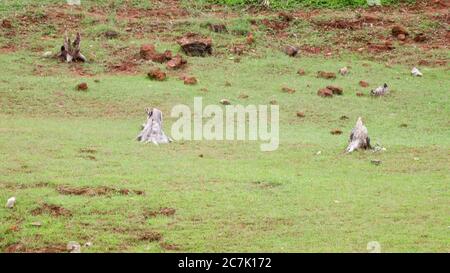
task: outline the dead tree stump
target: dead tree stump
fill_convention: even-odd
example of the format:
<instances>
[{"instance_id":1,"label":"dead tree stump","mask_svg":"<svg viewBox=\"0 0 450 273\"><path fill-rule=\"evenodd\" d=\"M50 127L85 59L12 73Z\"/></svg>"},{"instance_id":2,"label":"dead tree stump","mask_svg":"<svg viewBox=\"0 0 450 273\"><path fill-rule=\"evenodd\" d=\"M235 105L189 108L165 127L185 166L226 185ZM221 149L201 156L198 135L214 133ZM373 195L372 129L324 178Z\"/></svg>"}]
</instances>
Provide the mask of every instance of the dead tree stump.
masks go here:
<instances>
[{"instance_id":1,"label":"dead tree stump","mask_svg":"<svg viewBox=\"0 0 450 273\"><path fill-rule=\"evenodd\" d=\"M147 119L146 123L142 125L142 129L141 133L137 136L137 140L141 142L151 142L157 145L164 143L169 143L173 140L166 136L162 128L163 117L162 113L159 109L153 108L154 109L147 108L146 111L147 115Z\"/></svg>"},{"instance_id":2,"label":"dead tree stump","mask_svg":"<svg viewBox=\"0 0 450 273\"><path fill-rule=\"evenodd\" d=\"M361 117L359 117L354 128L352 129L349 141L349 144L345 152L350 153L358 149L370 149L372 148L370 144L370 139L368 135L368 131L366 127L363 123Z\"/></svg>"},{"instance_id":3,"label":"dead tree stump","mask_svg":"<svg viewBox=\"0 0 450 273\"><path fill-rule=\"evenodd\" d=\"M80 61L82 62L86 62L87 60L85 56L81 53L80 48L81 37L80 33L77 33L74 42L72 43L66 32L65 34L63 47L61 45L61 50L57 56L57 57L63 61L67 62L67 63Z\"/></svg>"}]
</instances>

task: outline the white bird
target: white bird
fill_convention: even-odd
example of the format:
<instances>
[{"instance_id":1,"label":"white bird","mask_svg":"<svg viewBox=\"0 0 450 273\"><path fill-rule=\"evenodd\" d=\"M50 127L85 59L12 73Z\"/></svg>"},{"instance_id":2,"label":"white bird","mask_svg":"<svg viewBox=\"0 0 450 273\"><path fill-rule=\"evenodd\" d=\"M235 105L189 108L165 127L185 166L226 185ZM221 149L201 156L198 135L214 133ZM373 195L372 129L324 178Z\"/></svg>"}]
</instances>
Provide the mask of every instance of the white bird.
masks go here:
<instances>
[{"instance_id":1,"label":"white bird","mask_svg":"<svg viewBox=\"0 0 450 273\"><path fill-rule=\"evenodd\" d=\"M339 73L343 76L347 75L349 72L348 68L346 67L342 67L344 68L339 69Z\"/></svg>"},{"instance_id":2,"label":"white bird","mask_svg":"<svg viewBox=\"0 0 450 273\"><path fill-rule=\"evenodd\" d=\"M16 200L16 198L14 197L12 197L8 199L6 205L7 208L13 208L15 204Z\"/></svg>"},{"instance_id":3,"label":"white bird","mask_svg":"<svg viewBox=\"0 0 450 273\"><path fill-rule=\"evenodd\" d=\"M377 89L371 90L371 95L376 96L382 96L388 93L389 91L388 85L385 83L384 85L376 88Z\"/></svg>"},{"instance_id":4,"label":"white bird","mask_svg":"<svg viewBox=\"0 0 450 273\"><path fill-rule=\"evenodd\" d=\"M360 148L365 149L371 149L370 140L369 136L368 135L368 131L366 127L363 123L361 117L359 117L354 128L352 129L349 141L349 144L345 152L350 153Z\"/></svg>"},{"instance_id":5,"label":"white bird","mask_svg":"<svg viewBox=\"0 0 450 273\"><path fill-rule=\"evenodd\" d=\"M157 145L164 143L169 143L173 140L166 136L162 128L163 118L163 113L158 109L154 108L152 109L146 109L147 115L147 122L143 126L142 132L138 135L137 140L141 142L151 142Z\"/></svg>"},{"instance_id":6,"label":"white bird","mask_svg":"<svg viewBox=\"0 0 450 273\"><path fill-rule=\"evenodd\" d=\"M422 77L423 75L418 68L414 67L411 72L412 75L416 77Z\"/></svg>"}]
</instances>

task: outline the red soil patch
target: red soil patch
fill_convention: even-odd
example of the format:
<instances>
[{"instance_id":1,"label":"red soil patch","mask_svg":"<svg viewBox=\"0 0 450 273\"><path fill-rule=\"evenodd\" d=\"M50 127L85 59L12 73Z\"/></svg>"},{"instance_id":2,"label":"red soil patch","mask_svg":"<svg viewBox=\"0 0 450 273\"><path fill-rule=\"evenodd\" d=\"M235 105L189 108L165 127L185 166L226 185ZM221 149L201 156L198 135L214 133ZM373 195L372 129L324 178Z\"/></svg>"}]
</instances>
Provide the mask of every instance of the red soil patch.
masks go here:
<instances>
[{"instance_id":1,"label":"red soil patch","mask_svg":"<svg viewBox=\"0 0 450 273\"><path fill-rule=\"evenodd\" d=\"M369 85L370 84L365 81L361 80L359 83L360 86L365 88L369 86Z\"/></svg>"},{"instance_id":2,"label":"red soil patch","mask_svg":"<svg viewBox=\"0 0 450 273\"><path fill-rule=\"evenodd\" d=\"M61 194L66 195L77 195L98 196L114 194L128 195L132 193L139 195L143 195L144 193L143 191L139 190L120 189L116 189L108 187L97 187L93 188L89 187L72 187L64 185L62 185L57 187L57 191Z\"/></svg>"},{"instance_id":3,"label":"red soil patch","mask_svg":"<svg viewBox=\"0 0 450 273\"><path fill-rule=\"evenodd\" d=\"M170 216L174 215L176 213L176 209L167 207L163 207L165 208L161 208L158 210L150 211L145 213L144 215L147 217L155 217L159 215Z\"/></svg>"},{"instance_id":4,"label":"red soil patch","mask_svg":"<svg viewBox=\"0 0 450 273\"><path fill-rule=\"evenodd\" d=\"M51 245L43 247L35 248L30 248L21 243L18 243L7 246L4 250L5 253L59 253L68 252L65 245Z\"/></svg>"},{"instance_id":5,"label":"red soil patch","mask_svg":"<svg viewBox=\"0 0 450 273\"><path fill-rule=\"evenodd\" d=\"M35 216L38 215L45 214L49 214L55 217L63 216L67 216L67 217L72 215L72 213L68 210L60 206L51 204L44 203L39 207L31 211L31 214Z\"/></svg>"},{"instance_id":6,"label":"red soil patch","mask_svg":"<svg viewBox=\"0 0 450 273\"><path fill-rule=\"evenodd\" d=\"M183 68L187 63L187 61L180 55L178 54L174 57L169 61L168 61L166 65L168 69L172 69L173 70Z\"/></svg>"},{"instance_id":7,"label":"red soil patch","mask_svg":"<svg viewBox=\"0 0 450 273\"><path fill-rule=\"evenodd\" d=\"M327 89L331 90L333 94L337 95L341 95L343 94L343 90L342 88L337 86L330 85L326 87Z\"/></svg>"},{"instance_id":8,"label":"red soil patch","mask_svg":"<svg viewBox=\"0 0 450 273\"><path fill-rule=\"evenodd\" d=\"M288 87L282 87L282 92L290 94L292 94L296 92L296 90Z\"/></svg>"},{"instance_id":9,"label":"red soil patch","mask_svg":"<svg viewBox=\"0 0 450 273\"><path fill-rule=\"evenodd\" d=\"M331 79L335 79L336 77L336 73L332 72L319 71L317 72L317 76L318 78Z\"/></svg>"},{"instance_id":10,"label":"red soil patch","mask_svg":"<svg viewBox=\"0 0 450 273\"><path fill-rule=\"evenodd\" d=\"M159 246L165 250L173 251L180 250L180 247L178 245L174 244L164 243L166 242L161 242Z\"/></svg>"},{"instance_id":11,"label":"red soil patch","mask_svg":"<svg viewBox=\"0 0 450 273\"><path fill-rule=\"evenodd\" d=\"M85 91L89 88L88 87L87 83L84 82L77 85L77 90L81 91Z\"/></svg>"},{"instance_id":12,"label":"red soil patch","mask_svg":"<svg viewBox=\"0 0 450 273\"><path fill-rule=\"evenodd\" d=\"M197 79L194 77L185 77L184 80L184 84L187 85L195 85L197 83Z\"/></svg>"},{"instance_id":13,"label":"red soil patch","mask_svg":"<svg viewBox=\"0 0 450 273\"><path fill-rule=\"evenodd\" d=\"M331 90L327 88L323 88L319 90L318 91L317 95L323 97L333 97L333 93L332 90Z\"/></svg>"},{"instance_id":14,"label":"red soil patch","mask_svg":"<svg viewBox=\"0 0 450 273\"><path fill-rule=\"evenodd\" d=\"M146 241L150 242L159 241L161 240L163 236L160 233L152 231L146 231L139 235L138 239L141 241Z\"/></svg>"},{"instance_id":15,"label":"red soil patch","mask_svg":"<svg viewBox=\"0 0 450 273\"><path fill-rule=\"evenodd\" d=\"M149 71L148 74L147 74L150 79L160 81L164 81L166 78L166 73L161 70L158 68L157 68Z\"/></svg>"}]
</instances>

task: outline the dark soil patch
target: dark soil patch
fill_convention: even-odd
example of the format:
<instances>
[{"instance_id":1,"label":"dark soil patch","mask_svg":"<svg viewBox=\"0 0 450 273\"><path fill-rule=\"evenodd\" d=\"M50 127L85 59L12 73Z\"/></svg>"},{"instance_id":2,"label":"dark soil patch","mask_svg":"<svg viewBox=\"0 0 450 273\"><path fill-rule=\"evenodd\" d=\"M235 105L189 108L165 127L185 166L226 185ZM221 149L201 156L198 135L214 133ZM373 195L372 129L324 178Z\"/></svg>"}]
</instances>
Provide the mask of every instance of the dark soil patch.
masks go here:
<instances>
[{"instance_id":1,"label":"dark soil patch","mask_svg":"<svg viewBox=\"0 0 450 273\"><path fill-rule=\"evenodd\" d=\"M149 211L145 213L144 214L145 217L157 217L158 215L171 216L175 214L176 213L176 209L167 207L163 207L163 208L158 209L160 210Z\"/></svg>"},{"instance_id":2,"label":"dark soil patch","mask_svg":"<svg viewBox=\"0 0 450 273\"><path fill-rule=\"evenodd\" d=\"M177 245L175 244L164 243L166 242L161 242L160 245L160 247L164 249L164 250L175 251L182 249Z\"/></svg>"},{"instance_id":3,"label":"dark soil patch","mask_svg":"<svg viewBox=\"0 0 450 273\"><path fill-rule=\"evenodd\" d=\"M55 217L65 216L67 217L72 216L72 212L60 206L52 204L44 203L39 207L35 209L34 208L31 212L32 215L37 216L35 215L49 214Z\"/></svg>"},{"instance_id":4,"label":"dark soil patch","mask_svg":"<svg viewBox=\"0 0 450 273\"><path fill-rule=\"evenodd\" d=\"M77 195L96 196L109 195L113 194L128 195L132 193L133 193L137 195L143 195L145 191L138 190L120 189L116 189L108 187L97 187L93 188L89 187L72 187L64 185L61 185L57 187L57 191L61 194L66 195Z\"/></svg>"},{"instance_id":5,"label":"dark soil patch","mask_svg":"<svg viewBox=\"0 0 450 273\"><path fill-rule=\"evenodd\" d=\"M61 253L68 252L65 245L50 245L42 247L36 248L30 248L21 243L18 243L7 246L4 250L5 253Z\"/></svg>"},{"instance_id":6,"label":"dark soil patch","mask_svg":"<svg viewBox=\"0 0 450 273\"><path fill-rule=\"evenodd\" d=\"M139 234L138 239L141 241L146 241L150 242L159 241L163 238L162 234L158 233L159 232L149 231L142 232L144 233Z\"/></svg>"}]
</instances>

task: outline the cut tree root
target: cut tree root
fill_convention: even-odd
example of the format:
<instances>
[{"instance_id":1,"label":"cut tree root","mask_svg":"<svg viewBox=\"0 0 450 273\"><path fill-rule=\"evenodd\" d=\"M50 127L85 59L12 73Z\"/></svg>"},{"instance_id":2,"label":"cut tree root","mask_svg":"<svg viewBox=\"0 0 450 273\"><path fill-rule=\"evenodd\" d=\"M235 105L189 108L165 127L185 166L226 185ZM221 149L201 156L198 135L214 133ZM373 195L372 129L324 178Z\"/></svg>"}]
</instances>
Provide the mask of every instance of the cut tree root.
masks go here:
<instances>
[{"instance_id":1,"label":"cut tree root","mask_svg":"<svg viewBox=\"0 0 450 273\"><path fill-rule=\"evenodd\" d=\"M148 116L147 118L147 122L142 126L143 128L141 132L137 137L137 140L141 142L151 142L157 145L163 143L163 144L172 142L172 139L166 136L162 128L163 117L162 113L159 109L153 108L154 109L146 108L146 112Z\"/></svg>"},{"instance_id":2,"label":"cut tree root","mask_svg":"<svg viewBox=\"0 0 450 273\"><path fill-rule=\"evenodd\" d=\"M82 62L86 62L87 60L85 56L80 52L80 47L81 37L80 33L77 33L74 42L72 43L66 32L65 34L64 43L62 47L61 45L61 50L57 56L57 57L63 61L67 62L67 63L80 61Z\"/></svg>"},{"instance_id":3,"label":"cut tree root","mask_svg":"<svg viewBox=\"0 0 450 273\"><path fill-rule=\"evenodd\" d=\"M346 152L349 153L353 152L354 150L361 149L372 149L372 148L370 144L370 139L368 135L368 131L366 127L363 123L361 117L359 117L354 128L352 129L351 133L348 147L346 148Z\"/></svg>"}]
</instances>

